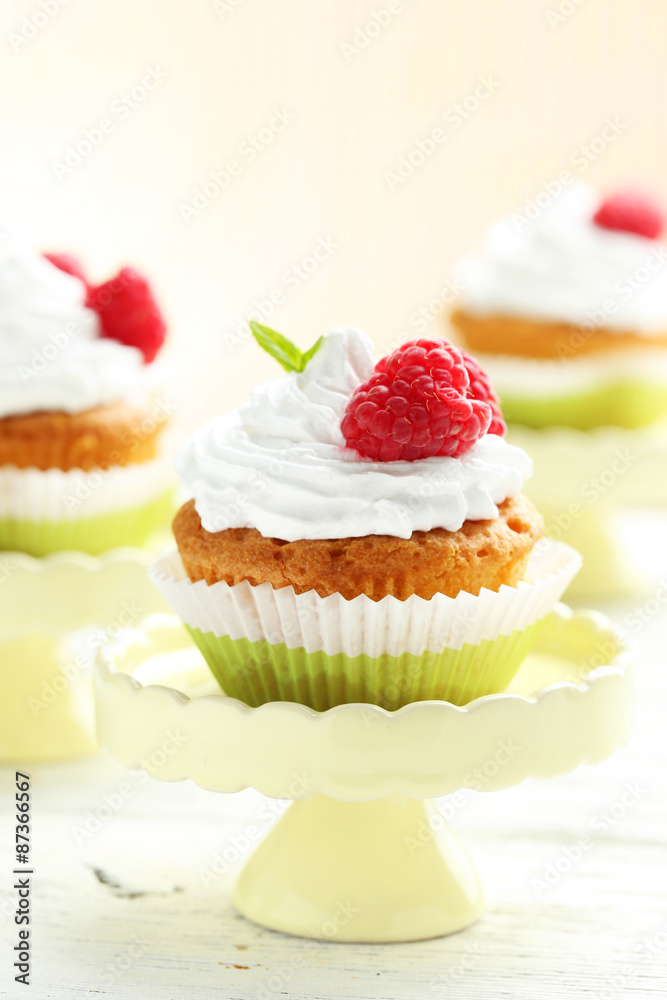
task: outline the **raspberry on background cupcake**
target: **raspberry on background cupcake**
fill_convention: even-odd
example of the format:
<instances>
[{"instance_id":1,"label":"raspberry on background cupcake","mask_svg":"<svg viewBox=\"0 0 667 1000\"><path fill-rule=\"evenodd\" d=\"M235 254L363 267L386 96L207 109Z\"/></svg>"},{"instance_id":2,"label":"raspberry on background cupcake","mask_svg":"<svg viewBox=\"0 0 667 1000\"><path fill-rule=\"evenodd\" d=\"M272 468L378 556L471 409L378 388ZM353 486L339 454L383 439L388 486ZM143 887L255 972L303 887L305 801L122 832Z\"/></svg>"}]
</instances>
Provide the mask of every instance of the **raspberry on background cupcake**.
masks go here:
<instances>
[{"instance_id":1,"label":"raspberry on background cupcake","mask_svg":"<svg viewBox=\"0 0 667 1000\"><path fill-rule=\"evenodd\" d=\"M168 407L158 399L152 362L165 336L165 323L145 279L128 267L102 286L90 286L77 259L67 254L35 255L21 248L8 250L0 260L0 549L20 549L37 556L60 549L79 549L93 554L122 544L142 544L168 515L171 489L168 465L160 453L160 439L168 420Z\"/></svg>"},{"instance_id":2,"label":"raspberry on background cupcake","mask_svg":"<svg viewBox=\"0 0 667 1000\"><path fill-rule=\"evenodd\" d=\"M498 222L488 233L482 252L464 262L459 273L464 290L451 319L465 346L475 351L496 385L507 421L531 427L568 426L584 431L607 425L635 429L667 416L667 248L657 242L665 223L660 207L640 192L624 191L603 199L590 187L574 181L533 219L516 215Z\"/></svg>"},{"instance_id":3,"label":"raspberry on background cupcake","mask_svg":"<svg viewBox=\"0 0 667 1000\"><path fill-rule=\"evenodd\" d=\"M533 641L541 620L549 613L578 568L578 556L564 544L543 541L541 516L519 491L531 468L528 455L504 442L502 417L493 389L473 359L441 340L412 342L375 365L369 340L354 328L333 330L305 354L276 332L251 323L256 339L278 359L288 373L255 389L249 403L200 427L177 455L177 470L193 498L178 513L173 524L178 550L155 560L150 573L192 634L226 693L254 706L270 700L295 700L320 710L348 701L374 702L392 710L410 701L434 698L462 703L507 686Z\"/></svg>"}]
</instances>

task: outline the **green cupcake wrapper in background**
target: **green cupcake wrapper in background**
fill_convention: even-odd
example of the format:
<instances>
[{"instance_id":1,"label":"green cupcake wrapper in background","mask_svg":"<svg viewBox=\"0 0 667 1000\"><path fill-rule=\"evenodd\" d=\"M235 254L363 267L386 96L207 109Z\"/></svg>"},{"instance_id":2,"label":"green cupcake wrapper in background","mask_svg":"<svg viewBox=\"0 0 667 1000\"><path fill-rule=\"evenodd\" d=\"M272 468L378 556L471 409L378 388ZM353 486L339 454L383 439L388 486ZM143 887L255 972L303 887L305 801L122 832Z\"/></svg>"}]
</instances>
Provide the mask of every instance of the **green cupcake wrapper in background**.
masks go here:
<instances>
[{"instance_id":1,"label":"green cupcake wrapper in background","mask_svg":"<svg viewBox=\"0 0 667 1000\"><path fill-rule=\"evenodd\" d=\"M60 550L75 550L94 555L122 546L141 547L154 533L167 526L174 508L172 487L148 503L135 507L131 507L96 517L57 521L34 521L0 517L0 550L19 550L38 557Z\"/></svg>"},{"instance_id":2,"label":"green cupcake wrapper in background","mask_svg":"<svg viewBox=\"0 0 667 1000\"><path fill-rule=\"evenodd\" d=\"M602 426L615 426L634 429L653 423L667 415L667 387L662 387L643 381L629 381L623 380L591 392L553 397L520 397L501 393L501 404L506 422L519 424L536 429L553 426L563 426L583 430L589 430Z\"/></svg>"},{"instance_id":3,"label":"green cupcake wrapper in background","mask_svg":"<svg viewBox=\"0 0 667 1000\"><path fill-rule=\"evenodd\" d=\"M462 648L412 654L350 657L343 653L330 655L322 651L309 653L303 648L289 648L283 643L273 645L265 641L236 640L186 626L225 693L255 707L270 701L292 701L323 711L343 703L372 703L392 711L414 701L441 699L461 706L481 696L503 691L511 681L534 643L544 618L524 629L473 645L465 644Z\"/></svg>"}]
</instances>

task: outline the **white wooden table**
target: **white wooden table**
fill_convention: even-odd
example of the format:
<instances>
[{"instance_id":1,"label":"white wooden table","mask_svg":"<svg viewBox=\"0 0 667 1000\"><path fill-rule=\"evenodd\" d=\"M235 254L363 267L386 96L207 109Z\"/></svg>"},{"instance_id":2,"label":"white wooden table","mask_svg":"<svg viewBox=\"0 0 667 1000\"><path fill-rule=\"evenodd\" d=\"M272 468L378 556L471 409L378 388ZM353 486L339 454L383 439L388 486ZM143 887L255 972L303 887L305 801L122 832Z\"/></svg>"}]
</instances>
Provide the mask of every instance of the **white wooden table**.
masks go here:
<instances>
[{"instance_id":1,"label":"white wooden table","mask_svg":"<svg viewBox=\"0 0 667 1000\"><path fill-rule=\"evenodd\" d=\"M250 925L233 911L229 892L245 856L248 826L266 829L283 807L250 791L228 796L209 794L188 783L169 785L126 770L104 756L73 763L31 767L34 811L33 971L30 992L13 982L11 949L15 943L14 909L12 831L13 771L0 772L2 810L0 848L0 996L63 1000L99 995L134 1000L285 998L455 998L501 1000L667 998L667 792L665 735L667 712L667 604L660 604L649 592L641 601L605 609L619 622L639 607L647 620L634 634L639 650L637 731L630 746L602 765L584 768L564 779L531 783L490 795L470 793L452 820L475 856L486 886L490 909L475 927L448 938L404 945L343 945L296 940ZM654 518L635 523L635 537L660 538L661 550L650 549L667 582L667 527ZM230 861L225 871L212 876L216 855ZM97 812L104 818L96 830L89 816Z\"/></svg>"}]
</instances>

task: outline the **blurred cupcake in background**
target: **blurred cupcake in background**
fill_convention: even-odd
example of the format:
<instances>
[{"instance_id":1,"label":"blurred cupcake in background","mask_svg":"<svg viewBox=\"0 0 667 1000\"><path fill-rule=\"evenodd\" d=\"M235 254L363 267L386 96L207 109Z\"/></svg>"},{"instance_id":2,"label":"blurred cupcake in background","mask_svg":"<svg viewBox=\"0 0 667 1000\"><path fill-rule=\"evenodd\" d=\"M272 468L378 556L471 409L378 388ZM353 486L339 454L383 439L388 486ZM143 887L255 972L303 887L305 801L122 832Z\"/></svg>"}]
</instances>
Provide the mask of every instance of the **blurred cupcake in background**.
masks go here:
<instances>
[{"instance_id":1,"label":"blurred cupcake in background","mask_svg":"<svg viewBox=\"0 0 667 1000\"><path fill-rule=\"evenodd\" d=\"M161 392L154 360L165 338L165 323L146 280L133 268L125 267L114 278L99 286L90 286L78 261L68 254L39 255L17 247L6 250L0 259L0 547L41 555L60 549L76 549L95 554L120 545L140 545L168 518L171 507L171 465L161 453L161 441L172 404Z\"/></svg>"},{"instance_id":2,"label":"blurred cupcake in background","mask_svg":"<svg viewBox=\"0 0 667 1000\"><path fill-rule=\"evenodd\" d=\"M493 381L508 422L535 428L562 426L585 430L603 426L638 428L667 416L667 248L658 241L665 222L660 208L641 192L621 192L604 199L590 187L574 181L534 219L514 215L497 223L487 235L482 252L464 261L459 274L464 291L451 319L465 346L474 350Z\"/></svg>"}]
</instances>

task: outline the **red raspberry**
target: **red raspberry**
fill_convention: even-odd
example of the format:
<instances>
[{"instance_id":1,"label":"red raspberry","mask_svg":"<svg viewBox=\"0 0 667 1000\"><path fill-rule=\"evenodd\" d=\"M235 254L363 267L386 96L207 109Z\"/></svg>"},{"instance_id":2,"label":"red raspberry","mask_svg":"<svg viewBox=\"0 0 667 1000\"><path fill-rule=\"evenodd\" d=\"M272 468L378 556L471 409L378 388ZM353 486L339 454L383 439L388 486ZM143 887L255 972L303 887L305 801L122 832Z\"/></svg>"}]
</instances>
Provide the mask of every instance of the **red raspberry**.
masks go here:
<instances>
[{"instance_id":1,"label":"red raspberry","mask_svg":"<svg viewBox=\"0 0 667 1000\"><path fill-rule=\"evenodd\" d=\"M146 362L152 361L165 340L166 325L149 285L145 278L133 268L125 267L113 278L103 284L89 290L87 305L98 313L103 337L114 339L125 345L135 347L142 351Z\"/></svg>"},{"instance_id":2,"label":"red raspberry","mask_svg":"<svg viewBox=\"0 0 667 1000\"><path fill-rule=\"evenodd\" d=\"M502 413L499 400L491 384L489 377L481 368L476 359L463 350L459 349L471 382L468 389L468 396L474 399L484 401L490 406L492 414L491 421L487 433L504 437L507 429Z\"/></svg>"},{"instance_id":3,"label":"red raspberry","mask_svg":"<svg viewBox=\"0 0 667 1000\"><path fill-rule=\"evenodd\" d=\"M611 196L603 201L593 218L597 225L607 229L631 232L654 240L659 236L664 226L664 216L660 208L649 198L640 192L630 191L624 191Z\"/></svg>"},{"instance_id":4,"label":"red raspberry","mask_svg":"<svg viewBox=\"0 0 667 1000\"><path fill-rule=\"evenodd\" d=\"M348 446L364 457L377 461L411 461L436 455L456 457L466 453L487 431L493 414L488 402L468 397L470 380L462 353L444 340L423 340L408 342L375 365L374 375L356 389L348 403L341 425L342 432Z\"/></svg>"},{"instance_id":5,"label":"red raspberry","mask_svg":"<svg viewBox=\"0 0 667 1000\"><path fill-rule=\"evenodd\" d=\"M60 270L80 279L88 289L89 285L81 262L73 255L66 253L43 253L42 256Z\"/></svg>"}]
</instances>

